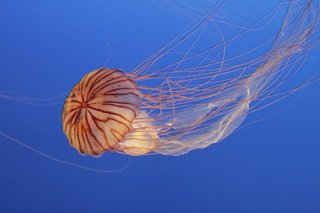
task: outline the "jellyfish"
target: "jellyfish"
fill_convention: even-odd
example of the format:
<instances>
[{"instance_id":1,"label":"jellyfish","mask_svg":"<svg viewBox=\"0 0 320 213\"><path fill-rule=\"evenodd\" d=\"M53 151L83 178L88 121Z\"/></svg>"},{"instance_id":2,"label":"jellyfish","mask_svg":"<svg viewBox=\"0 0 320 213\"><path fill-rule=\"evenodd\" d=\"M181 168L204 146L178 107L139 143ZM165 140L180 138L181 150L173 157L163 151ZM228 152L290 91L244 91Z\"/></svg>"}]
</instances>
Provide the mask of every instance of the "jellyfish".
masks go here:
<instances>
[{"instance_id":1,"label":"jellyfish","mask_svg":"<svg viewBox=\"0 0 320 213\"><path fill-rule=\"evenodd\" d=\"M258 27L258 24L250 27L237 26L240 31L234 36L227 37L217 25L215 18L218 14L218 8L224 5L224 1L215 2L215 7L207 7L206 16L201 15L196 18L193 23L174 39L138 66L129 72L114 68L99 68L87 74L76 84L67 97L63 107L62 118L63 130L70 144L81 154L95 156L100 156L107 152L116 152L134 156L151 154L174 155L181 155L196 149L202 149L221 141L235 131L243 122L248 114L275 102L297 91L315 80L314 75L295 87L283 91L279 89L296 74L308 53L310 49L318 44L317 34L318 20L318 3L311 0L305 1L290 1L279 3L279 7L269 13L269 18L274 18L274 14L284 4L288 6L279 31L260 45L266 51L257 57L248 59L251 52L256 51L256 47L235 56L227 57L226 50L240 35ZM220 35L220 39L206 43L200 38L208 38L212 31L205 35L204 30L211 27L216 27L215 33ZM170 58L170 62L163 66L159 65L159 61ZM189 41L188 47L182 46Z\"/></svg>"}]
</instances>

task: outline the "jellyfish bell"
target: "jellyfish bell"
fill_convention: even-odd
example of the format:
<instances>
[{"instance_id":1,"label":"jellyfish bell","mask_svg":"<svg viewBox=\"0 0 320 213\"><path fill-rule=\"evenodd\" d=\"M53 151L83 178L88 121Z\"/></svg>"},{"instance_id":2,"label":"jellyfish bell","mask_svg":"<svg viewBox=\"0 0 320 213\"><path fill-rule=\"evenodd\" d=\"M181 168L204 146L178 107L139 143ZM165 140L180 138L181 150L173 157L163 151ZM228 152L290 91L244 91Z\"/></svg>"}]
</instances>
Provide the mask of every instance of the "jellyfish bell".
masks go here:
<instances>
[{"instance_id":1,"label":"jellyfish bell","mask_svg":"<svg viewBox=\"0 0 320 213\"><path fill-rule=\"evenodd\" d=\"M145 111L140 111L141 93L137 90L136 85L130 77L120 70L113 69L102 68L91 72L83 77L81 81L74 87L65 102L62 117L64 131L71 145L83 154L89 154L94 156L98 156L105 152L122 151L131 155L140 155L145 154L157 147L157 135L154 129L151 125L151 119Z\"/></svg>"}]
</instances>

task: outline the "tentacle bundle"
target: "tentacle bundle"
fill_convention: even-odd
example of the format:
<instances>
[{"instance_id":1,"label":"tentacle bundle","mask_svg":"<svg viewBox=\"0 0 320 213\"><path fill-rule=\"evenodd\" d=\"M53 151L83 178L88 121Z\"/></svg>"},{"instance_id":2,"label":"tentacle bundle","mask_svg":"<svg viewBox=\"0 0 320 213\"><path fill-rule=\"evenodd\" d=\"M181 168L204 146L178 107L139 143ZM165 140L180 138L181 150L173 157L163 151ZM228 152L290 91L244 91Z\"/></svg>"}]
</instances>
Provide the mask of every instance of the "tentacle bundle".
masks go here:
<instances>
[{"instance_id":1,"label":"tentacle bundle","mask_svg":"<svg viewBox=\"0 0 320 213\"><path fill-rule=\"evenodd\" d=\"M139 108L141 101L140 94L136 88L135 83L124 73L121 70L101 68L85 75L82 79L72 90L65 102L62 116L63 124L63 129L71 145L81 153L96 156L100 155L107 151L123 151L133 155L145 154L149 150L144 147L151 147L142 143L142 150L139 149L139 143L129 141L119 146L119 142L124 142L125 136L133 130L132 122L140 113Z\"/></svg>"}]
</instances>

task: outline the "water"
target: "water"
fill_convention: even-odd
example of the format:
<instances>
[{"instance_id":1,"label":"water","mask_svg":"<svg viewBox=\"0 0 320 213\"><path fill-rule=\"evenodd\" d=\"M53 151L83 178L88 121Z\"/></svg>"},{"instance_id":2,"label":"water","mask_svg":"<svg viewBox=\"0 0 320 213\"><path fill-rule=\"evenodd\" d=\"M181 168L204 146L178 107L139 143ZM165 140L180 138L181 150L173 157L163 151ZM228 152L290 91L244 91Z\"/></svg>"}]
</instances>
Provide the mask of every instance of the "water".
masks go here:
<instances>
[{"instance_id":1,"label":"water","mask_svg":"<svg viewBox=\"0 0 320 213\"><path fill-rule=\"evenodd\" d=\"M157 155L130 158L120 154L107 154L100 158L83 157L70 147L62 131L61 116L63 97L46 101L44 106L40 106L1 99L0 130L46 153L58 158L94 168L107 169L116 172L107 174L94 173L75 168L49 160L1 137L0 212L7 212L266 212L318 212L320 208L319 199L320 195L319 142L320 112L319 81L283 101L250 116L248 121L263 118L265 120L247 126L219 143L206 149L194 151L179 157L169 157ZM131 70L181 31L193 19L191 14L200 10L177 7L185 10L181 13L164 2L154 0L134 2L130 1L88 1L46 2L13 0L0 2L0 62L1 68L0 91L10 90L32 98L46 98L66 94L85 73L102 66L120 68L127 71ZM311 73L320 66L317 61L320 53L319 47L311 52L297 78L303 79L305 73ZM255 42L253 38L242 44L244 49L248 46L259 43L262 37ZM237 5L233 5L227 14L231 16L237 14ZM249 8L258 3L248 2ZM125 168L121 173L114 170Z\"/></svg>"}]
</instances>

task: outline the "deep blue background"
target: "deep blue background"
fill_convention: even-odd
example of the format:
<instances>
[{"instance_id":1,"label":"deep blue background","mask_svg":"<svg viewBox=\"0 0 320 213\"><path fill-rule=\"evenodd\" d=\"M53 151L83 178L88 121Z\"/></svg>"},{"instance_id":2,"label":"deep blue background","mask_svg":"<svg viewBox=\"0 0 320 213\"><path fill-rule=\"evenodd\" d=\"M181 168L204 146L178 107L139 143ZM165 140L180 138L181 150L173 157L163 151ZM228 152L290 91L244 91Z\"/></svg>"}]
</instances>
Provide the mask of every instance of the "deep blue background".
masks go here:
<instances>
[{"instance_id":1,"label":"deep blue background","mask_svg":"<svg viewBox=\"0 0 320 213\"><path fill-rule=\"evenodd\" d=\"M296 97L289 97L289 101L274 106L268 110L260 111L259 117L265 118L276 111L280 112L261 122L256 123L245 128L216 145L178 157L154 156L132 157L130 166L122 172L107 174L98 174L77 169L48 160L4 138L0 138L0 212L283 212L320 212L320 81L300 91ZM174 8L159 4L160 0L134 0L48 1L24 0L1 0L0 5L0 91L13 90L29 97L44 98L66 93L86 73L100 66L116 67L130 70L172 38L189 22L191 18L178 13ZM51 106L37 106L9 101L0 98L0 130L44 152L59 158L91 167L114 170L121 168L127 164L129 157L117 154L109 154L97 159L81 156L69 146L61 127L61 111L63 98L55 100L58 104ZM301 72L312 72L319 64L320 51L316 49L309 57Z\"/></svg>"}]
</instances>

